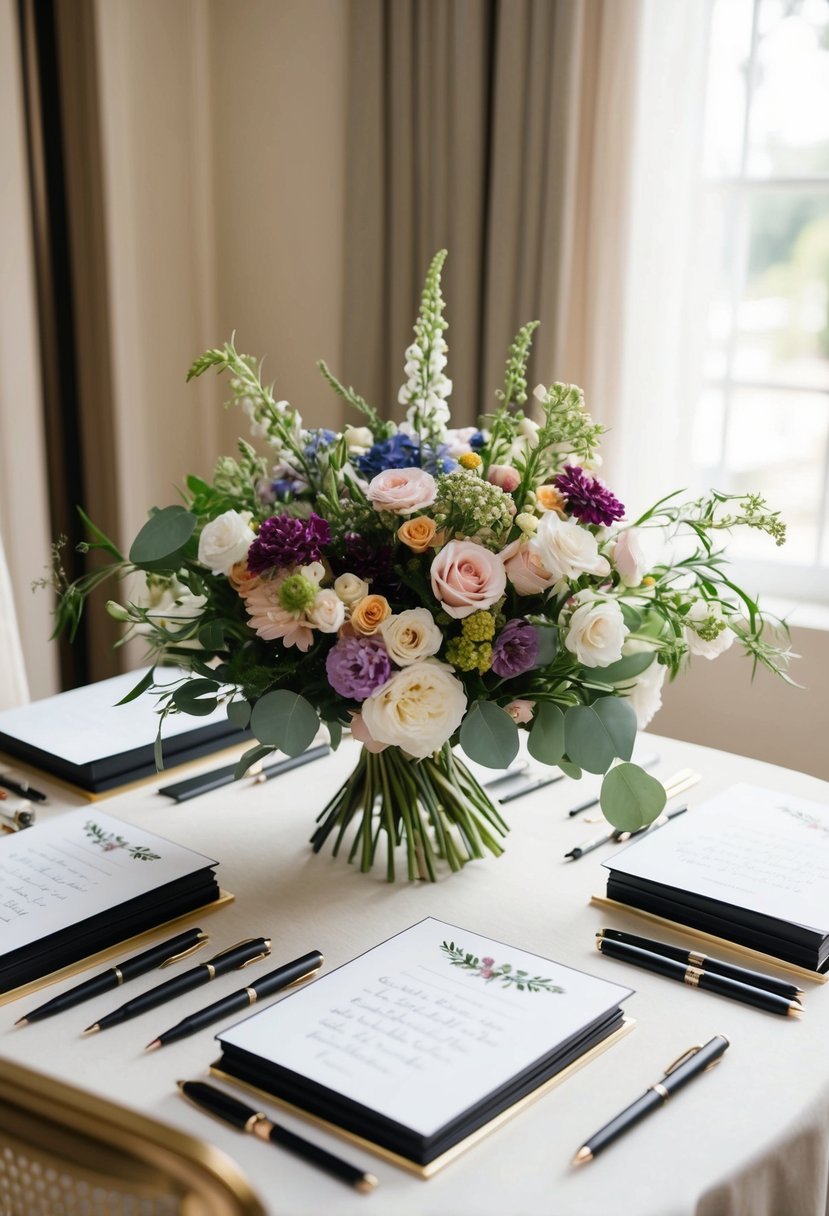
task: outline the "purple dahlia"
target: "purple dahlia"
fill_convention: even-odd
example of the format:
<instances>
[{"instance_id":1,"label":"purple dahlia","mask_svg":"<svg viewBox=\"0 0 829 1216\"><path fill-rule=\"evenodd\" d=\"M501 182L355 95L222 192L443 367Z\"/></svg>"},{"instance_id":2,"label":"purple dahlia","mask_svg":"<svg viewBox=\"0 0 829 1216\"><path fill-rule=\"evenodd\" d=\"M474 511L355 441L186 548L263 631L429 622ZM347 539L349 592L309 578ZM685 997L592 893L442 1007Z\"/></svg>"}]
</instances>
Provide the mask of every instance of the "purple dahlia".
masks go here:
<instances>
[{"instance_id":1,"label":"purple dahlia","mask_svg":"<svg viewBox=\"0 0 829 1216\"><path fill-rule=\"evenodd\" d=\"M578 466L568 466L563 472L554 478L553 482L566 499L566 511L584 523L608 526L624 516L624 506L600 480L587 474Z\"/></svg>"}]
</instances>

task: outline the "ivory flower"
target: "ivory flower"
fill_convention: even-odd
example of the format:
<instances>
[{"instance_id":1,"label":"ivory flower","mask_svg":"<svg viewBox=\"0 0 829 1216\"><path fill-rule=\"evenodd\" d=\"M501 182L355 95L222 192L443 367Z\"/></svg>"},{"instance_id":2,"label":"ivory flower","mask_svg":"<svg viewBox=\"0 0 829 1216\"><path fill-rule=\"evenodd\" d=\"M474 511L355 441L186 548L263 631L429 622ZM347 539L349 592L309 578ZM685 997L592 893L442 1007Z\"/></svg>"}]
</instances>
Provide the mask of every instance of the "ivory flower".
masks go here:
<instances>
[{"instance_id":1,"label":"ivory flower","mask_svg":"<svg viewBox=\"0 0 829 1216\"><path fill-rule=\"evenodd\" d=\"M204 527L199 538L198 561L209 568L214 575L228 575L232 567L245 559L254 537L250 527L251 513L247 511L241 512L227 510L215 519L208 522Z\"/></svg>"},{"instance_id":2,"label":"ivory flower","mask_svg":"<svg viewBox=\"0 0 829 1216\"><path fill-rule=\"evenodd\" d=\"M589 530L572 520L561 520L554 511L546 511L540 519L538 529L529 544L542 566L551 576L553 581L572 580L584 573L603 576L610 573L609 562L599 553L597 539Z\"/></svg>"},{"instance_id":3,"label":"ivory flower","mask_svg":"<svg viewBox=\"0 0 829 1216\"><path fill-rule=\"evenodd\" d=\"M716 601L707 601L702 598L697 598L684 619L690 624L686 629L686 638L690 654L712 660L730 648L736 636L733 630L728 627L720 603Z\"/></svg>"},{"instance_id":4,"label":"ivory flower","mask_svg":"<svg viewBox=\"0 0 829 1216\"><path fill-rule=\"evenodd\" d=\"M621 532L615 541L612 551L612 561L614 566L619 574L621 582L628 587L639 587L648 569L647 559L639 537L639 531L635 528L630 528Z\"/></svg>"},{"instance_id":5,"label":"ivory flower","mask_svg":"<svg viewBox=\"0 0 829 1216\"><path fill-rule=\"evenodd\" d=\"M345 616L345 606L332 588L319 591L311 607L307 613L308 619L315 628L324 633L336 633L344 622Z\"/></svg>"},{"instance_id":6,"label":"ivory flower","mask_svg":"<svg viewBox=\"0 0 829 1216\"><path fill-rule=\"evenodd\" d=\"M443 642L443 636L431 613L425 607L405 610L387 618L379 627L388 653L392 661L401 667L423 660L437 654Z\"/></svg>"},{"instance_id":7,"label":"ivory flower","mask_svg":"<svg viewBox=\"0 0 829 1216\"><path fill-rule=\"evenodd\" d=\"M369 733L375 741L400 748L410 755L422 759L439 750L459 726L466 711L467 700L462 683L453 675L449 667L432 659L415 663L392 675L389 681L363 703L362 716Z\"/></svg>"},{"instance_id":8,"label":"ivory flower","mask_svg":"<svg viewBox=\"0 0 829 1216\"><path fill-rule=\"evenodd\" d=\"M369 583L365 580L352 573L344 573L336 578L333 585L334 591L346 607L351 607L369 594Z\"/></svg>"},{"instance_id":9,"label":"ivory flower","mask_svg":"<svg viewBox=\"0 0 829 1216\"><path fill-rule=\"evenodd\" d=\"M622 647L628 632L618 601L598 595L590 589L585 589L572 598L576 608L570 618L564 645L584 665L591 668L608 666L622 658Z\"/></svg>"}]
</instances>

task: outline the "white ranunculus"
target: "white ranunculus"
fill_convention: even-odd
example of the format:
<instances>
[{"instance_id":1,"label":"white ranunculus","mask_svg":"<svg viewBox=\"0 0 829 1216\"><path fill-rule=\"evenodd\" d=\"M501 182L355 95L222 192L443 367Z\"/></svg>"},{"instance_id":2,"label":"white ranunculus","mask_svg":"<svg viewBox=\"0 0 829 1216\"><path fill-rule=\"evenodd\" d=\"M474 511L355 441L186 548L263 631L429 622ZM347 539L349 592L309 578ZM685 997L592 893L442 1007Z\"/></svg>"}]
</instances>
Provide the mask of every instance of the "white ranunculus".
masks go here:
<instances>
[{"instance_id":1,"label":"white ranunculus","mask_svg":"<svg viewBox=\"0 0 829 1216\"><path fill-rule=\"evenodd\" d=\"M380 626L380 632L392 662L402 667L418 662L437 654L443 642L443 636L428 608L416 608L405 610L386 619Z\"/></svg>"},{"instance_id":2,"label":"white ranunculus","mask_svg":"<svg viewBox=\"0 0 829 1216\"><path fill-rule=\"evenodd\" d=\"M345 606L333 589L319 591L313 604L306 614L313 627L324 633L336 633L345 621Z\"/></svg>"},{"instance_id":3,"label":"white ranunculus","mask_svg":"<svg viewBox=\"0 0 829 1216\"><path fill-rule=\"evenodd\" d=\"M311 582L319 586L326 576L326 569L322 562L316 561L300 566L298 572Z\"/></svg>"},{"instance_id":4,"label":"white ranunculus","mask_svg":"<svg viewBox=\"0 0 829 1216\"><path fill-rule=\"evenodd\" d=\"M333 588L337 595L346 607L351 607L369 594L369 583L352 573L344 573L334 580Z\"/></svg>"},{"instance_id":5,"label":"white ranunculus","mask_svg":"<svg viewBox=\"0 0 829 1216\"><path fill-rule=\"evenodd\" d=\"M726 623L722 608L718 601L707 601L698 597L684 619L695 624L686 628L686 640L691 654L712 660L726 651L735 640L735 633ZM701 637L698 631L699 627L712 634L717 630L716 634L708 638Z\"/></svg>"},{"instance_id":6,"label":"white ranunculus","mask_svg":"<svg viewBox=\"0 0 829 1216\"><path fill-rule=\"evenodd\" d=\"M573 579L584 573L602 576L610 572L609 562L599 553L597 539L587 528L572 520L562 520L555 511L545 511L539 522L537 530L529 542L530 549L538 558L541 565L555 582Z\"/></svg>"},{"instance_id":7,"label":"white ranunculus","mask_svg":"<svg viewBox=\"0 0 829 1216\"><path fill-rule=\"evenodd\" d=\"M413 664L396 673L362 704L362 715L371 736L377 742L399 747L411 756L421 759L433 754L450 738L460 724L466 711L467 701L463 686L447 665L432 659Z\"/></svg>"},{"instance_id":8,"label":"white ranunculus","mask_svg":"<svg viewBox=\"0 0 829 1216\"><path fill-rule=\"evenodd\" d=\"M231 509L206 524L199 539L198 561L209 568L214 575L227 575L234 564L245 559L254 536L250 528L251 512L238 512Z\"/></svg>"},{"instance_id":9,"label":"white ranunculus","mask_svg":"<svg viewBox=\"0 0 829 1216\"><path fill-rule=\"evenodd\" d=\"M575 608L570 618L564 645L585 666L592 668L608 666L622 658L622 647L628 632L618 601L598 595L588 588L573 597Z\"/></svg>"},{"instance_id":10,"label":"white ranunculus","mask_svg":"<svg viewBox=\"0 0 829 1216\"><path fill-rule=\"evenodd\" d=\"M612 551L612 561L624 585L631 588L640 586L643 578L648 571L648 561L639 537L639 530L635 528L628 528L621 532L616 539Z\"/></svg>"}]
</instances>

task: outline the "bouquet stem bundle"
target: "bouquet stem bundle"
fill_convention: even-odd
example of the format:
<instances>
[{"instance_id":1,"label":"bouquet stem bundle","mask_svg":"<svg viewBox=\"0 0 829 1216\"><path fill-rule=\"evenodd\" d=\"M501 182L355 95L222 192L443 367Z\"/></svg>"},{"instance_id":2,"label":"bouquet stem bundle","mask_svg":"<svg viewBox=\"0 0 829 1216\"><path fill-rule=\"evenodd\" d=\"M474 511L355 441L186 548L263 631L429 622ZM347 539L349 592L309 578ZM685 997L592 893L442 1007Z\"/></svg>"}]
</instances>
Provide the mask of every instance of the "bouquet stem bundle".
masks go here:
<instances>
[{"instance_id":1,"label":"bouquet stem bundle","mask_svg":"<svg viewBox=\"0 0 829 1216\"><path fill-rule=\"evenodd\" d=\"M318 826L311 839L314 851L318 853L332 832L337 831L332 853L338 855L351 822L358 821L348 857L352 863L359 859L361 872L371 870L382 832L386 834L386 862L388 882L395 880L395 849L405 843L408 878L437 881L439 860L445 862L453 872L461 869L469 860L484 858L486 849L497 857L504 851L497 838L509 830L491 799L447 743L431 757L418 761L392 746L377 754L363 748L355 770L318 817Z\"/></svg>"}]
</instances>

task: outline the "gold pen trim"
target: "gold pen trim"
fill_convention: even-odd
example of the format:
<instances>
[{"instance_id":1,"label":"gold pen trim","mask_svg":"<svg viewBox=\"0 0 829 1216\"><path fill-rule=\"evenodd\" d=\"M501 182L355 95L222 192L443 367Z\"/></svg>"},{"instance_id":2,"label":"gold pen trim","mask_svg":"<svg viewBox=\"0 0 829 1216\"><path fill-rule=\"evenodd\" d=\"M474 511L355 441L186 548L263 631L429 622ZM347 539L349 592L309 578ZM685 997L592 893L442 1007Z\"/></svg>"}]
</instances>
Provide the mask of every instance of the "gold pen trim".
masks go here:
<instances>
[{"instance_id":1,"label":"gold pen trim","mask_svg":"<svg viewBox=\"0 0 829 1216\"><path fill-rule=\"evenodd\" d=\"M695 988L699 987L700 980L704 973L699 968L692 966L688 966L683 977L683 982L688 985Z\"/></svg>"},{"instance_id":2,"label":"gold pen trim","mask_svg":"<svg viewBox=\"0 0 829 1216\"><path fill-rule=\"evenodd\" d=\"M661 1083L655 1083L648 1087L648 1088L658 1094L662 1098L663 1103L667 1101L670 1095L666 1087Z\"/></svg>"},{"instance_id":3,"label":"gold pen trim","mask_svg":"<svg viewBox=\"0 0 829 1216\"><path fill-rule=\"evenodd\" d=\"M114 966L112 969L115 975L119 986L124 983L124 977L122 972L119 966Z\"/></svg>"},{"instance_id":4,"label":"gold pen trim","mask_svg":"<svg viewBox=\"0 0 829 1216\"><path fill-rule=\"evenodd\" d=\"M162 962L159 969L165 968L190 956L202 948L209 940L209 936L205 933L201 933L197 941L189 947L171 956Z\"/></svg>"}]
</instances>

